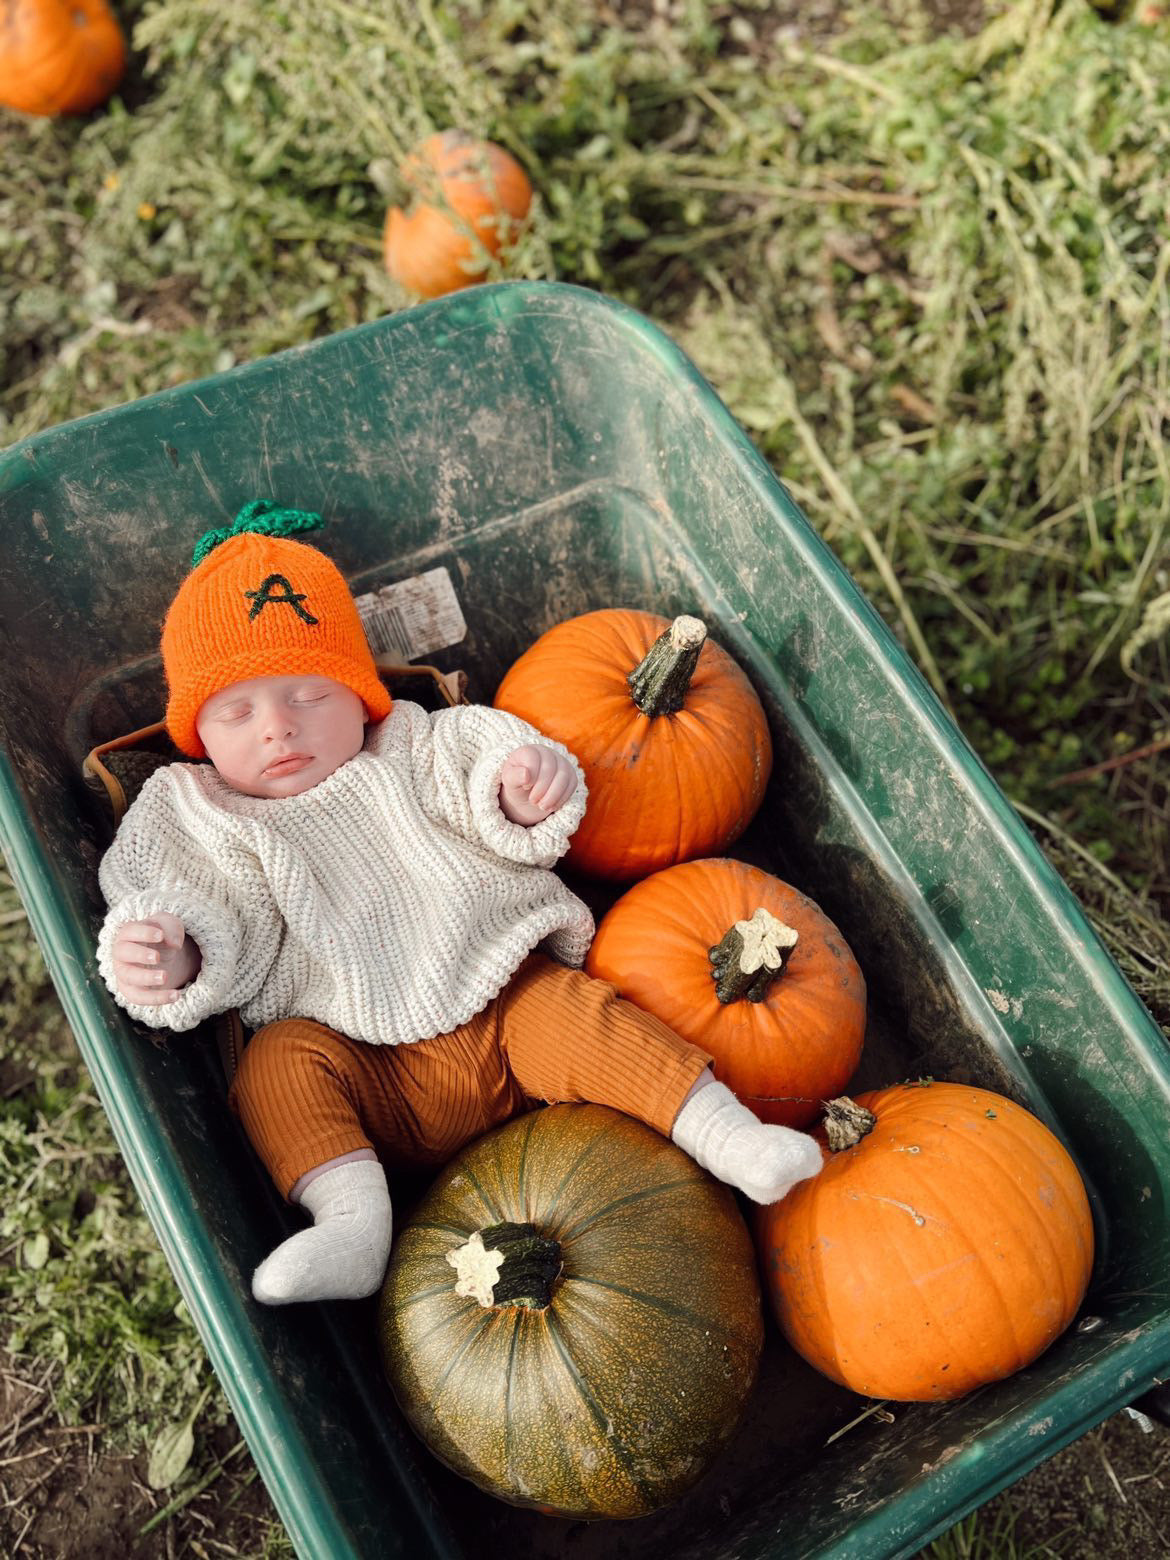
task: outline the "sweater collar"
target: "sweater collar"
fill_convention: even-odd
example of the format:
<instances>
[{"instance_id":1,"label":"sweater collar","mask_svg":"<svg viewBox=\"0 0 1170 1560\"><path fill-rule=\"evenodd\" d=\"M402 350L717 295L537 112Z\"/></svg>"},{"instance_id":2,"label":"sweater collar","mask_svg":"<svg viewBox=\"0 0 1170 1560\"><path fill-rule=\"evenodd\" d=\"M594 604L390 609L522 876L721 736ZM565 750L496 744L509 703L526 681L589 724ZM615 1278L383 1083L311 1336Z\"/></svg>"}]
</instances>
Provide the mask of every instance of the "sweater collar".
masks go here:
<instances>
[{"instance_id":1,"label":"sweater collar","mask_svg":"<svg viewBox=\"0 0 1170 1560\"><path fill-rule=\"evenodd\" d=\"M313 811L333 800L353 784L365 759L370 755L365 746L360 752L306 791L287 797L268 798L251 796L232 787L210 763L187 766L206 800L216 809L234 816L265 819L272 822L279 815L282 819L305 811Z\"/></svg>"}]
</instances>

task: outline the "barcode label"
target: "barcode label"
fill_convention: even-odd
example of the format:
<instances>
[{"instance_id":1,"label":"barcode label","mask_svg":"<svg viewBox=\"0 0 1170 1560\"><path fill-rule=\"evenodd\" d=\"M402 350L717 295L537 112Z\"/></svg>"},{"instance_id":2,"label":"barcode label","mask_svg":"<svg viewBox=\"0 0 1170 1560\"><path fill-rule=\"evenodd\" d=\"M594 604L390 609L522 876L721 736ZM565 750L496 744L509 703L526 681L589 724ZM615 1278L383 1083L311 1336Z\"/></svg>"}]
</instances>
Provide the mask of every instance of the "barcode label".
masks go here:
<instances>
[{"instance_id":1,"label":"barcode label","mask_svg":"<svg viewBox=\"0 0 1170 1560\"><path fill-rule=\"evenodd\" d=\"M468 630L447 569L440 567L354 598L373 654L391 654L408 661L462 641Z\"/></svg>"},{"instance_id":2,"label":"barcode label","mask_svg":"<svg viewBox=\"0 0 1170 1560\"><path fill-rule=\"evenodd\" d=\"M399 609L391 605L375 608L364 619L367 640L374 654L393 653L408 661L413 654L423 653L412 649L411 640L403 617Z\"/></svg>"}]
</instances>

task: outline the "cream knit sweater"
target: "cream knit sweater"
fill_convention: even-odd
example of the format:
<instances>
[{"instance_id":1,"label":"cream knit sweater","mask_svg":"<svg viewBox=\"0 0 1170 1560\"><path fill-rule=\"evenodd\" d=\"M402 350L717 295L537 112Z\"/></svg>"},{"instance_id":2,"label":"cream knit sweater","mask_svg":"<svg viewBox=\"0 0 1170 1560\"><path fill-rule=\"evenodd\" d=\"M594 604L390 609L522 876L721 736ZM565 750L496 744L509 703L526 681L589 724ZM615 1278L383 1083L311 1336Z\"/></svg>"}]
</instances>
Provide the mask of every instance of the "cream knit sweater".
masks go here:
<instances>
[{"instance_id":1,"label":"cream knit sweater","mask_svg":"<svg viewBox=\"0 0 1170 1560\"><path fill-rule=\"evenodd\" d=\"M567 751L512 715L484 706L459 706L431 715L412 703L396 702L390 716L369 728L363 751L303 794L281 799L254 798L233 790L210 765L175 763L154 774L127 813L99 868L99 882L109 908L98 942L98 962L104 980L130 1014L146 1024L187 1031L209 1016L237 1006L249 1028L291 1016L308 1017L372 1045L407 1043L452 1031L486 1006L538 943L564 964L581 965L594 930L589 909L550 871L583 816L587 790L578 765L578 789L556 813L530 828L509 822L498 803L502 763L517 747L535 741ZM117 992L110 952L118 925L159 911L177 915L202 952L202 970L173 1003L154 1007L125 1002Z\"/></svg>"}]
</instances>

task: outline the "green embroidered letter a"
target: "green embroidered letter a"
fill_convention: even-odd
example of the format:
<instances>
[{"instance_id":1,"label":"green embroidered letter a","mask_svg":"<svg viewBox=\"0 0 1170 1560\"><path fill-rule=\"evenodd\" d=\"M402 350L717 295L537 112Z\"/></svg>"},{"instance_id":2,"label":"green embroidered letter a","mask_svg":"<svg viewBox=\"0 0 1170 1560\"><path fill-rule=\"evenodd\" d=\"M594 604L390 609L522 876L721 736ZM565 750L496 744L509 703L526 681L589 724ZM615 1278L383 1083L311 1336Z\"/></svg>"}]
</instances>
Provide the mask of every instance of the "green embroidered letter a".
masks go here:
<instances>
[{"instance_id":1,"label":"green embroidered letter a","mask_svg":"<svg viewBox=\"0 0 1170 1560\"><path fill-rule=\"evenodd\" d=\"M266 577L258 589L244 592L245 596L254 600L249 615L249 621L255 619L262 609L269 604L289 604L301 619L311 625L319 621L300 605L305 599L305 593L296 593L286 577L278 573L273 573ZM283 594L273 594L276 585L283 588Z\"/></svg>"}]
</instances>

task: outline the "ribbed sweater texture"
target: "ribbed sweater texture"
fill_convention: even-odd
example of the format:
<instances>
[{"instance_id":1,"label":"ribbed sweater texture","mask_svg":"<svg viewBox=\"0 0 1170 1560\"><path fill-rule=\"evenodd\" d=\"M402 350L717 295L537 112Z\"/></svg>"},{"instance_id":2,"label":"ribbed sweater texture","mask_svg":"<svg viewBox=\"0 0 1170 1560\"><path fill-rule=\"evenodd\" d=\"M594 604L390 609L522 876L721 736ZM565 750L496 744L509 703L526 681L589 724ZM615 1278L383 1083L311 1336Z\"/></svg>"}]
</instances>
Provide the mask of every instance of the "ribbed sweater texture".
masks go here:
<instances>
[{"instance_id":1,"label":"ribbed sweater texture","mask_svg":"<svg viewBox=\"0 0 1170 1560\"><path fill-rule=\"evenodd\" d=\"M539 945L562 964L581 966L594 930L589 910L551 871L585 813L585 778L567 750L515 716L484 706L459 706L433 714L398 700L387 718L370 726L362 752L305 793L283 799L254 798L236 791L209 765L174 763L153 775L128 811L98 871L108 910L97 944L100 974L131 1016L150 1026L186 1031L213 1014L237 1007L250 1029L293 1016L309 1018L369 1044L404 1044L448 1033L466 1022L496 996L530 951ZM160 911L177 915L202 952L201 972L173 1003L154 1007L125 1002L116 989L111 948L118 926ZM530 741L551 746L575 763L579 783L572 797L553 815L530 828L511 823L499 807L498 790L504 760Z\"/></svg>"}]
</instances>

